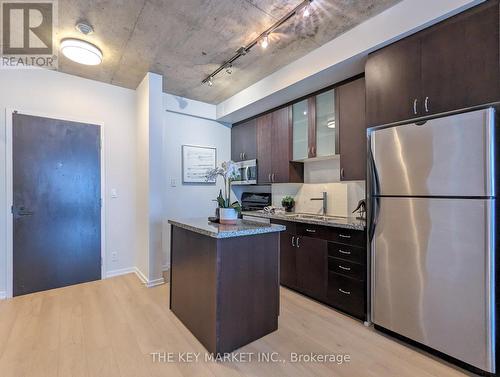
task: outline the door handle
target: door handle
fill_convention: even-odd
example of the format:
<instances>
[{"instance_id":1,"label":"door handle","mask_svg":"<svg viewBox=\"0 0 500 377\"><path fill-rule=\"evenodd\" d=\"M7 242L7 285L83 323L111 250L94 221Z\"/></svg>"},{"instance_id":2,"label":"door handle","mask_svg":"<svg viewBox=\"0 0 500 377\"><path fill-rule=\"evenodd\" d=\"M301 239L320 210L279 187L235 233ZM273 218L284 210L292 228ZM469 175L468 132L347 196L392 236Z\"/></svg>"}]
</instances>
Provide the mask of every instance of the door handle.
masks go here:
<instances>
[{"instance_id":1,"label":"door handle","mask_svg":"<svg viewBox=\"0 0 500 377\"><path fill-rule=\"evenodd\" d=\"M295 246L295 236L292 236L291 243L294 248Z\"/></svg>"},{"instance_id":2,"label":"door handle","mask_svg":"<svg viewBox=\"0 0 500 377\"><path fill-rule=\"evenodd\" d=\"M419 99L415 98L413 104L413 110L415 115L417 115L417 108L418 100Z\"/></svg>"},{"instance_id":3,"label":"door handle","mask_svg":"<svg viewBox=\"0 0 500 377\"><path fill-rule=\"evenodd\" d=\"M425 100L424 104L426 113L430 112L429 111L429 107L428 106L429 102L429 98L428 95L425 99Z\"/></svg>"}]
</instances>

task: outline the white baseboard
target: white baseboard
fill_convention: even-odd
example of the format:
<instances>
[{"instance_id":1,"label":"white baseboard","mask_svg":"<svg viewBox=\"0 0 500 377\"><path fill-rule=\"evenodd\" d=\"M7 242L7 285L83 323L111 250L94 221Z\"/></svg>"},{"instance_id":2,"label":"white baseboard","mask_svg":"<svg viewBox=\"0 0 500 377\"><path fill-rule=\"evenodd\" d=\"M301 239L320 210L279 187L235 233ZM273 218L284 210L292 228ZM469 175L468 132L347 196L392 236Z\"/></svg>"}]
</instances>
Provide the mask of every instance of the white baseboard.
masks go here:
<instances>
[{"instance_id":1,"label":"white baseboard","mask_svg":"<svg viewBox=\"0 0 500 377\"><path fill-rule=\"evenodd\" d=\"M133 269L137 276L146 287L150 288L156 286L161 285L165 283L165 281L163 277L158 279L150 280L148 280L142 272L136 267Z\"/></svg>"},{"instance_id":2,"label":"white baseboard","mask_svg":"<svg viewBox=\"0 0 500 377\"><path fill-rule=\"evenodd\" d=\"M7 297L7 292L5 291L0 291L0 300L6 299Z\"/></svg>"},{"instance_id":3,"label":"white baseboard","mask_svg":"<svg viewBox=\"0 0 500 377\"><path fill-rule=\"evenodd\" d=\"M105 278L109 278L127 274L136 272L134 267L128 267L130 268L126 268L108 271L106 274Z\"/></svg>"}]
</instances>

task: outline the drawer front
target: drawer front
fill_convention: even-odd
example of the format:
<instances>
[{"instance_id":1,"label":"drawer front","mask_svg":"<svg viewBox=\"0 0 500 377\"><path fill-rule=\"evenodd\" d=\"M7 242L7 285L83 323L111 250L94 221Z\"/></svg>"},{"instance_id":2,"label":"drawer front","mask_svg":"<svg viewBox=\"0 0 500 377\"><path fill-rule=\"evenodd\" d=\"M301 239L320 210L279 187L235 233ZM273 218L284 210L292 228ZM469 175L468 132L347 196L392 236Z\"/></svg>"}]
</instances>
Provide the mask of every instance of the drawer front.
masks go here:
<instances>
[{"instance_id":1,"label":"drawer front","mask_svg":"<svg viewBox=\"0 0 500 377\"><path fill-rule=\"evenodd\" d=\"M350 262L340 259L329 257L328 260L328 267L329 271L333 272L361 281L365 281L365 266L357 263Z\"/></svg>"},{"instance_id":2,"label":"drawer front","mask_svg":"<svg viewBox=\"0 0 500 377\"><path fill-rule=\"evenodd\" d=\"M284 225L286 228L286 232L288 233L292 233L292 234L296 233L296 223L292 222L275 219L271 219L271 224L273 224Z\"/></svg>"},{"instance_id":3,"label":"drawer front","mask_svg":"<svg viewBox=\"0 0 500 377\"><path fill-rule=\"evenodd\" d=\"M366 248L352 246L333 242L328 242L328 255L331 257L338 258L349 261L362 264L366 264Z\"/></svg>"},{"instance_id":4,"label":"drawer front","mask_svg":"<svg viewBox=\"0 0 500 377\"><path fill-rule=\"evenodd\" d=\"M344 311L349 314L361 319L365 319L366 315L365 302L366 304L365 284L364 282L353 280L340 275L333 272L329 272L327 298L330 305Z\"/></svg>"},{"instance_id":5,"label":"drawer front","mask_svg":"<svg viewBox=\"0 0 500 377\"><path fill-rule=\"evenodd\" d=\"M365 232L363 231L354 230L341 228L337 228L326 226L298 223L297 226L297 231L298 235L311 237L315 238L319 238L344 244L353 245L363 247L366 243L366 239Z\"/></svg>"}]
</instances>

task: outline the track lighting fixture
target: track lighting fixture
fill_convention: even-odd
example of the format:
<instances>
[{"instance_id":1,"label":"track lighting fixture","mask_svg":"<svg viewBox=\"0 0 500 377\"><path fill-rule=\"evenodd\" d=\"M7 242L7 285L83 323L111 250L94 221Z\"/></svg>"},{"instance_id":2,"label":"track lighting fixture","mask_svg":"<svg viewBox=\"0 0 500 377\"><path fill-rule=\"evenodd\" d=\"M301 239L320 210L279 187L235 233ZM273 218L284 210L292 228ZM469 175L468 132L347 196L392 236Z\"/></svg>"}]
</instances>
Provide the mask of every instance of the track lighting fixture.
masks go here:
<instances>
[{"instance_id":1,"label":"track lighting fixture","mask_svg":"<svg viewBox=\"0 0 500 377\"><path fill-rule=\"evenodd\" d=\"M266 49L269 45L269 35L293 17L297 15L301 15L304 17L308 17L312 11L311 6L312 0L304 0L296 7L249 43L248 45L240 47L231 58L227 60L201 82L213 87L213 78L225 69L228 74L232 74L232 64L241 57L246 55L255 45L260 44L261 48Z\"/></svg>"}]
</instances>

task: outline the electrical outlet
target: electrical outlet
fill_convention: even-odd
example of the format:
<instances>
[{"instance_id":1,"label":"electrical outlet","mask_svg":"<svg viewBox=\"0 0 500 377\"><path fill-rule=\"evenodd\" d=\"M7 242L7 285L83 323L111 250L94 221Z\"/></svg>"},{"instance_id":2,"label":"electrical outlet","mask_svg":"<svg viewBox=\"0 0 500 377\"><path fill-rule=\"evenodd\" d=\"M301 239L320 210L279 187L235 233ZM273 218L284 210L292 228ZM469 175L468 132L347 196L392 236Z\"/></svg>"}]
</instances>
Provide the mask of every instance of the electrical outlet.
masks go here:
<instances>
[{"instance_id":1,"label":"electrical outlet","mask_svg":"<svg viewBox=\"0 0 500 377\"><path fill-rule=\"evenodd\" d=\"M112 252L111 257L112 257L112 261L116 262L117 260L118 262L118 253L116 252Z\"/></svg>"}]
</instances>

